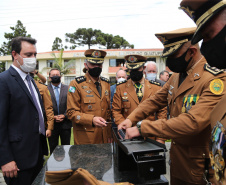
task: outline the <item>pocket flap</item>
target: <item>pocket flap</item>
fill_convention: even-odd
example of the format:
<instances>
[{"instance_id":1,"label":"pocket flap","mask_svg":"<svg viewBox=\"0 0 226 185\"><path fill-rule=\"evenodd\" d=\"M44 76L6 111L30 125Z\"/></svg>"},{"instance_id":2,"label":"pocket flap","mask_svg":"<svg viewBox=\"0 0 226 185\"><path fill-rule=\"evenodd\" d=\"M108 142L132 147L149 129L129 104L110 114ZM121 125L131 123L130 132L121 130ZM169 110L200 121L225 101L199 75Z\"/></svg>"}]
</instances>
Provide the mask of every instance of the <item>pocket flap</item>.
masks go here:
<instances>
[{"instance_id":1,"label":"pocket flap","mask_svg":"<svg viewBox=\"0 0 226 185\"><path fill-rule=\"evenodd\" d=\"M9 137L9 141L12 142L14 142L21 141L23 137L21 136L23 135L10 135Z\"/></svg>"},{"instance_id":2,"label":"pocket flap","mask_svg":"<svg viewBox=\"0 0 226 185\"><path fill-rule=\"evenodd\" d=\"M96 101L94 97L90 97L88 98L84 98L84 103L96 103Z\"/></svg>"},{"instance_id":3,"label":"pocket flap","mask_svg":"<svg viewBox=\"0 0 226 185\"><path fill-rule=\"evenodd\" d=\"M131 107L131 103L129 102L123 102L123 108L127 108L126 109Z\"/></svg>"}]
</instances>

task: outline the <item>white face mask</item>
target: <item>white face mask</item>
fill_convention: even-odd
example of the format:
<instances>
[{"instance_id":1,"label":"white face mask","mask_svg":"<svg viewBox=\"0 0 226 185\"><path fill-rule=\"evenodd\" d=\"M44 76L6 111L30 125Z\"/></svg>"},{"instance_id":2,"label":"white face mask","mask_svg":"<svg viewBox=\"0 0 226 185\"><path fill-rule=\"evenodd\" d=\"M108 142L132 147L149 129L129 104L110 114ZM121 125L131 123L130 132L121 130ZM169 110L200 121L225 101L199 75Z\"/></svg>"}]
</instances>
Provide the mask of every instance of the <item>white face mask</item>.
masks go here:
<instances>
[{"instance_id":1,"label":"white face mask","mask_svg":"<svg viewBox=\"0 0 226 185\"><path fill-rule=\"evenodd\" d=\"M19 56L23 58L23 64L22 66L18 61L17 59L17 62L22 70L25 72L30 73L28 72L33 72L35 70L36 66L37 63L36 58L24 58L23 57L19 55Z\"/></svg>"},{"instance_id":2,"label":"white face mask","mask_svg":"<svg viewBox=\"0 0 226 185\"><path fill-rule=\"evenodd\" d=\"M119 83L126 80L125 78L120 78L116 81Z\"/></svg>"},{"instance_id":3,"label":"white face mask","mask_svg":"<svg viewBox=\"0 0 226 185\"><path fill-rule=\"evenodd\" d=\"M155 73L148 73L146 74L146 78L149 82L151 80L155 81L157 74Z\"/></svg>"}]
</instances>

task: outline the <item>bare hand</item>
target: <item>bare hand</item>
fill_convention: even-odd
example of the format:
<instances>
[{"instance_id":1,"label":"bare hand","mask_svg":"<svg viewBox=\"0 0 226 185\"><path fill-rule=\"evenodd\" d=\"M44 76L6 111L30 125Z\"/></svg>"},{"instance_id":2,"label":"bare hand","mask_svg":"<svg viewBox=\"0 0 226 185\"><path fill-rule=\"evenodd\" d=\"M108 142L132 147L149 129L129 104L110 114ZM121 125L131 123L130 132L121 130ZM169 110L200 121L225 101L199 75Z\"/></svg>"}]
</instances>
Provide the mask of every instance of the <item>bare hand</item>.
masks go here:
<instances>
[{"instance_id":1,"label":"bare hand","mask_svg":"<svg viewBox=\"0 0 226 185\"><path fill-rule=\"evenodd\" d=\"M165 144L165 141L163 140L157 139L156 141L160 143Z\"/></svg>"},{"instance_id":2,"label":"bare hand","mask_svg":"<svg viewBox=\"0 0 226 185\"><path fill-rule=\"evenodd\" d=\"M132 139L132 138L140 136L140 133L137 127L138 126L133 126L135 127L127 128L126 131L125 139Z\"/></svg>"},{"instance_id":3,"label":"bare hand","mask_svg":"<svg viewBox=\"0 0 226 185\"><path fill-rule=\"evenodd\" d=\"M1 167L3 175L4 176L9 177L7 178L11 177L9 178L17 177L17 171L19 171L19 170L15 162L16 161L12 161L2 166Z\"/></svg>"},{"instance_id":4,"label":"bare hand","mask_svg":"<svg viewBox=\"0 0 226 185\"><path fill-rule=\"evenodd\" d=\"M98 127L106 127L107 125L105 119L104 119L101 117L94 117L92 122L93 122L94 125Z\"/></svg>"},{"instance_id":5,"label":"bare hand","mask_svg":"<svg viewBox=\"0 0 226 185\"><path fill-rule=\"evenodd\" d=\"M49 137L51 137L51 130L46 130L46 135L47 139Z\"/></svg>"},{"instance_id":6,"label":"bare hand","mask_svg":"<svg viewBox=\"0 0 226 185\"><path fill-rule=\"evenodd\" d=\"M132 122L128 119L125 120L121 123L118 125L118 130L122 129L126 130L128 128L132 127Z\"/></svg>"}]
</instances>

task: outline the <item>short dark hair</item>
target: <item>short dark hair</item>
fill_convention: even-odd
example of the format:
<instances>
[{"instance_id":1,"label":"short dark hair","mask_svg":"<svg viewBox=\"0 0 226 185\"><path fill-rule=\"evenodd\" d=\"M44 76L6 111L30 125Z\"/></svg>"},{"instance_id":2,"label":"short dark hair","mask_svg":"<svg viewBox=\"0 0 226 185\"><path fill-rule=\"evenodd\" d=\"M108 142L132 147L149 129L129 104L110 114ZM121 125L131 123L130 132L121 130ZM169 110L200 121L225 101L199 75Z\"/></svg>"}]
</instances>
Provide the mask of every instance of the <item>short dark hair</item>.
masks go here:
<instances>
[{"instance_id":1,"label":"short dark hair","mask_svg":"<svg viewBox=\"0 0 226 185\"><path fill-rule=\"evenodd\" d=\"M21 42L22 42L24 41L29 43L35 45L37 41L35 39L27 37L17 37L13 38L11 43L12 49L11 54L13 50L14 51L19 54L20 54L21 48ZM12 55L12 60L14 60L13 56Z\"/></svg>"},{"instance_id":2,"label":"short dark hair","mask_svg":"<svg viewBox=\"0 0 226 185\"><path fill-rule=\"evenodd\" d=\"M170 73L166 70L164 70L160 72L159 77L159 79L162 74L163 76L165 72L169 74Z\"/></svg>"},{"instance_id":3,"label":"short dark hair","mask_svg":"<svg viewBox=\"0 0 226 185\"><path fill-rule=\"evenodd\" d=\"M52 68L51 70L50 68L49 75L50 76L51 71L56 70L58 70L61 76L61 71L57 68Z\"/></svg>"}]
</instances>

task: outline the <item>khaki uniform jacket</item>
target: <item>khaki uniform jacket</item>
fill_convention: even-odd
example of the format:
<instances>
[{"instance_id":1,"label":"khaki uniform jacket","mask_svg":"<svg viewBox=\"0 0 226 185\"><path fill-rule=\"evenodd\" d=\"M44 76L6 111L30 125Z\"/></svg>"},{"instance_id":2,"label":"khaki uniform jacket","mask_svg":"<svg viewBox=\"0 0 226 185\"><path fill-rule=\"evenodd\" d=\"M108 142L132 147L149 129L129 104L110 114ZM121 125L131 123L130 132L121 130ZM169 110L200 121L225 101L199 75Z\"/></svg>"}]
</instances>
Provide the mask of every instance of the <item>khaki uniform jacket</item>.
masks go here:
<instances>
[{"instance_id":1,"label":"khaki uniform jacket","mask_svg":"<svg viewBox=\"0 0 226 185\"><path fill-rule=\"evenodd\" d=\"M45 120L46 126L48 130L53 130L54 128L54 117L53 106L50 93L46 85L43 84L38 81L35 80L35 82L39 90L44 106L46 114L46 116L47 120Z\"/></svg>"},{"instance_id":2,"label":"khaki uniform jacket","mask_svg":"<svg viewBox=\"0 0 226 185\"><path fill-rule=\"evenodd\" d=\"M110 119L110 85L108 79L100 77L100 81L102 93L101 98L95 86L88 73L84 76L79 77L72 81L69 86L69 90L67 100L67 112L68 118L72 121L73 125L73 129L75 144L94 144L107 143L109 138L111 138L111 124L107 124L107 127L95 127L92 123L93 117L95 116L104 118L106 121Z\"/></svg>"},{"instance_id":3,"label":"khaki uniform jacket","mask_svg":"<svg viewBox=\"0 0 226 185\"><path fill-rule=\"evenodd\" d=\"M214 79L221 79L224 84L226 80L226 76L224 72L219 73L211 69L204 69L206 65L206 59L203 57L190 74L186 78L182 84L178 87L179 77L179 73L174 73L169 80L163 87L163 88L150 98L146 100L128 117L133 123L143 119L151 113L155 112L160 108L169 105L171 119L167 120L158 120L153 122L144 120L141 125L141 130L142 136L149 136L153 135L165 138L171 138L172 141L170 153L171 163L170 167L171 171L171 178L175 177L184 181L191 183L204 184L203 178L205 158L209 158L209 142L211 130L210 121L210 113L219 100L221 99L225 92L223 92L218 95L213 93L210 89L212 89L215 81ZM191 99L191 95L196 98ZM222 90L222 85L220 90Z\"/></svg>"},{"instance_id":4,"label":"khaki uniform jacket","mask_svg":"<svg viewBox=\"0 0 226 185\"><path fill-rule=\"evenodd\" d=\"M116 91L114 95L113 102L113 108L112 110L113 118L115 118L115 123L118 125L127 118L130 113L138 107L138 105L151 96L153 96L158 90L162 88L160 83L157 83L153 81L144 80L143 97L140 103L139 101L134 86L131 79L127 80L129 81L125 81L117 85ZM167 119L167 111L166 107L156 112L156 117L159 119ZM147 119L151 121L155 121L155 113L152 113ZM153 138L151 139L155 139L157 138Z\"/></svg>"}]
</instances>

